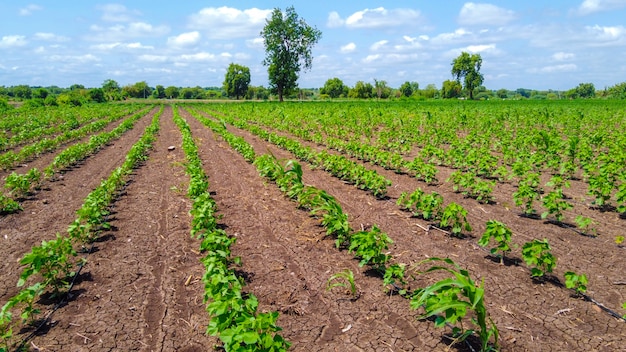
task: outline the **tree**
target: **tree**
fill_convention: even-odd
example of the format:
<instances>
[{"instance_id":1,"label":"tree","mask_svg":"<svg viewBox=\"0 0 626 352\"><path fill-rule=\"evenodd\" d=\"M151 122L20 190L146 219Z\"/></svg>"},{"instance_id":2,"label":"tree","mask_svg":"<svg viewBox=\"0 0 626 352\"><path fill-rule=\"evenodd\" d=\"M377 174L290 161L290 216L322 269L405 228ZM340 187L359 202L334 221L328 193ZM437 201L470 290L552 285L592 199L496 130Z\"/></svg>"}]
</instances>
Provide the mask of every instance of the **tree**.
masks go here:
<instances>
[{"instance_id":1,"label":"tree","mask_svg":"<svg viewBox=\"0 0 626 352\"><path fill-rule=\"evenodd\" d=\"M419 88L419 84L416 82L412 82L406 81L400 86L399 90L401 91L402 95L406 97L410 97L413 93L417 92Z\"/></svg>"},{"instance_id":2,"label":"tree","mask_svg":"<svg viewBox=\"0 0 626 352\"><path fill-rule=\"evenodd\" d=\"M436 85L431 83L432 84L428 84L425 89L421 92L424 97L429 99L434 98L435 98L438 92Z\"/></svg>"},{"instance_id":3,"label":"tree","mask_svg":"<svg viewBox=\"0 0 626 352\"><path fill-rule=\"evenodd\" d=\"M443 82L441 92L441 97L445 99L456 98L458 98L461 94L462 90L462 86L461 85L458 81L452 80L447 80Z\"/></svg>"},{"instance_id":4,"label":"tree","mask_svg":"<svg viewBox=\"0 0 626 352\"><path fill-rule=\"evenodd\" d=\"M93 88L88 91L88 96L90 100L98 103L102 103L106 101L104 90L101 88Z\"/></svg>"},{"instance_id":5,"label":"tree","mask_svg":"<svg viewBox=\"0 0 626 352\"><path fill-rule=\"evenodd\" d=\"M39 99L45 99L49 94L49 92L44 88L37 88L39 89L35 89L32 93L32 98Z\"/></svg>"},{"instance_id":6,"label":"tree","mask_svg":"<svg viewBox=\"0 0 626 352\"><path fill-rule=\"evenodd\" d=\"M32 89L27 85L19 85L13 87L13 95L18 98L23 99L30 99L32 96Z\"/></svg>"},{"instance_id":7,"label":"tree","mask_svg":"<svg viewBox=\"0 0 626 352\"><path fill-rule=\"evenodd\" d=\"M387 86L387 82L383 80L379 80L375 79L375 83L374 88L375 86L376 95L379 99L383 98L384 99L388 98L391 94L391 90L392 89Z\"/></svg>"},{"instance_id":8,"label":"tree","mask_svg":"<svg viewBox=\"0 0 626 352\"><path fill-rule=\"evenodd\" d=\"M575 92L577 96L577 97L584 98L591 98L595 97L595 88L593 83L581 83L575 88Z\"/></svg>"},{"instance_id":9,"label":"tree","mask_svg":"<svg viewBox=\"0 0 626 352\"><path fill-rule=\"evenodd\" d=\"M371 98L373 95L373 87L370 83L366 83L362 81L357 81L354 87L354 88L349 91L349 97L352 98L359 98L364 99Z\"/></svg>"},{"instance_id":10,"label":"tree","mask_svg":"<svg viewBox=\"0 0 626 352\"><path fill-rule=\"evenodd\" d=\"M294 7L288 7L284 14L279 8L275 8L260 34L264 41L266 54L263 64L268 67L269 80L270 88L277 93L281 102L283 101L283 95L291 93L297 86L298 74L303 67L306 71L311 68L313 59L311 50L321 37L321 31L308 25L295 11Z\"/></svg>"},{"instance_id":11,"label":"tree","mask_svg":"<svg viewBox=\"0 0 626 352\"><path fill-rule=\"evenodd\" d=\"M246 95L251 78L250 77L250 70L248 67L240 65L232 63L228 67L223 84L223 88L229 98L235 96L237 100L241 97Z\"/></svg>"},{"instance_id":12,"label":"tree","mask_svg":"<svg viewBox=\"0 0 626 352\"><path fill-rule=\"evenodd\" d=\"M115 80L109 79L108 79L103 82L102 86L105 96L107 100L112 101L121 100L120 88L119 84Z\"/></svg>"},{"instance_id":13,"label":"tree","mask_svg":"<svg viewBox=\"0 0 626 352\"><path fill-rule=\"evenodd\" d=\"M343 82L341 79L335 77L327 80L324 85L324 86L320 91L321 94L326 94L332 98L337 98L342 96L346 97L348 95L349 89Z\"/></svg>"},{"instance_id":14,"label":"tree","mask_svg":"<svg viewBox=\"0 0 626 352\"><path fill-rule=\"evenodd\" d=\"M165 88L165 96L169 99L174 99L178 97L179 95L179 91L178 87L173 86L169 86Z\"/></svg>"},{"instance_id":15,"label":"tree","mask_svg":"<svg viewBox=\"0 0 626 352\"><path fill-rule=\"evenodd\" d=\"M482 84L484 80L483 75L479 72L482 64L482 59L480 54L470 54L466 52L462 52L460 56L453 60L451 72L459 84L462 77L463 81L464 89L468 92L470 100L474 97L473 93L474 89Z\"/></svg>"},{"instance_id":16,"label":"tree","mask_svg":"<svg viewBox=\"0 0 626 352\"><path fill-rule=\"evenodd\" d=\"M160 99L166 98L165 97L165 90L164 86L160 85L156 85L155 89L152 93L153 98Z\"/></svg>"}]
</instances>

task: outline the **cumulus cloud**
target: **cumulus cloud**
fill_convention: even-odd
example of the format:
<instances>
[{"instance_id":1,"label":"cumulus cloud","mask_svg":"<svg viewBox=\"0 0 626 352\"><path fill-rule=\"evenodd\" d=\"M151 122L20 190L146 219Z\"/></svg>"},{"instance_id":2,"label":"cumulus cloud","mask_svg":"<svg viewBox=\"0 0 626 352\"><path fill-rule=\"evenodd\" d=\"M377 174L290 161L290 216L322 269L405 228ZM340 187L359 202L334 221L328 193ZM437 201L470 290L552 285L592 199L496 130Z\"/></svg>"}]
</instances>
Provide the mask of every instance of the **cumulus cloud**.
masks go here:
<instances>
[{"instance_id":1,"label":"cumulus cloud","mask_svg":"<svg viewBox=\"0 0 626 352\"><path fill-rule=\"evenodd\" d=\"M556 65L546 66L539 68L531 68L527 70L527 72L532 73L550 73L569 72L576 71L578 67L577 66L576 64L563 64L559 65Z\"/></svg>"},{"instance_id":2,"label":"cumulus cloud","mask_svg":"<svg viewBox=\"0 0 626 352\"><path fill-rule=\"evenodd\" d=\"M23 8L20 8L19 11L19 15L22 16L27 16L32 15L34 11L39 11L44 9L41 6L33 4L30 4Z\"/></svg>"},{"instance_id":3,"label":"cumulus cloud","mask_svg":"<svg viewBox=\"0 0 626 352\"><path fill-rule=\"evenodd\" d=\"M178 47L182 47L194 45L198 43L201 37L198 31L183 33L177 36L171 37L168 38L167 43L169 46Z\"/></svg>"},{"instance_id":4,"label":"cumulus cloud","mask_svg":"<svg viewBox=\"0 0 626 352\"><path fill-rule=\"evenodd\" d=\"M583 16L591 14L598 12L603 12L621 8L626 7L626 0L584 0L578 7L578 8L572 11L575 15Z\"/></svg>"},{"instance_id":5,"label":"cumulus cloud","mask_svg":"<svg viewBox=\"0 0 626 352\"><path fill-rule=\"evenodd\" d=\"M459 24L468 26L477 25L493 25L497 26L504 25L515 19L515 12L511 10L505 9L491 4L483 3L477 3L469 2L464 4L458 17Z\"/></svg>"},{"instance_id":6,"label":"cumulus cloud","mask_svg":"<svg viewBox=\"0 0 626 352\"><path fill-rule=\"evenodd\" d=\"M104 27L96 25L92 25L89 29L94 33L86 38L89 40L108 42L116 42L134 38L145 37L156 37L164 35L170 31L169 27L164 25L156 26L143 22L135 22L127 24L120 24L109 27Z\"/></svg>"},{"instance_id":7,"label":"cumulus cloud","mask_svg":"<svg viewBox=\"0 0 626 352\"><path fill-rule=\"evenodd\" d=\"M188 26L189 28L206 31L206 36L212 39L230 39L257 36L261 31L272 11L255 8L241 10L234 8L224 6L217 8L211 7L205 8L190 16Z\"/></svg>"},{"instance_id":8,"label":"cumulus cloud","mask_svg":"<svg viewBox=\"0 0 626 352\"><path fill-rule=\"evenodd\" d=\"M600 41L617 41L626 39L626 28L623 26L602 26L597 25L593 26L587 26L586 28L587 32L591 35L593 39Z\"/></svg>"},{"instance_id":9,"label":"cumulus cloud","mask_svg":"<svg viewBox=\"0 0 626 352\"><path fill-rule=\"evenodd\" d=\"M126 9L126 6L119 4L107 4L103 5L100 5L95 8L103 12L101 19L108 22L129 22L133 20L137 16L141 14L139 11Z\"/></svg>"},{"instance_id":10,"label":"cumulus cloud","mask_svg":"<svg viewBox=\"0 0 626 352\"><path fill-rule=\"evenodd\" d=\"M5 48L18 47L25 46L27 43L25 36L17 35L10 35L8 36L3 36L1 40L0 41L0 48Z\"/></svg>"},{"instance_id":11,"label":"cumulus cloud","mask_svg":"<svg viewBox=\"0 0 626 352\"><path fill-rule=\"evenodd\" d=\"M37 32L33 37L34 39L43 41L56 42L64 42L69 41L69 38L51 33Z\"/></svg>"},{"instance_id":12,"label":"cumulus cloud","mask_svg":"<svg viewBox=\"0 0 626 352\"><path fill-rule=\"evenodd\" d=\"M575 58L575 54L571 53L562 52L558 52L552 55L552 59L555 61L566 61Z\"/></svg>"},{"instance_id":13,"label":"cumulus cloud","mask_svg":"<svg viewBox=\"0 0 626 352\"><path fill-rule=\"evenodd\" d=\"M216 56L213 54L206 52L198 52L200 53L188 54L184 54L177 57L178 62L179 61L188 62L202 62L215 61Z\"/></svg>"},{"instance_id":14,"label":"cumulus cloud","mask_svg":"<svg viewBox=\"0 0 626 352\"><path fill-rule=\"evenodd\" d=\"M125 49L134 50L138 49L147 50L151 50L155 47L151 46L144 45L138 42L130 43L114 42L116 43L106 43L94 45L90 46L91 49L102 51L107 51L117 49Z\"/></svg>"},{"instance_id":15,"label":"cumulus cloud","mask_svg":"<svg viewBox=\"0 0 626 352\"><path fill-rule=\"evenodd\" d=\"M352 52L356 50L356 44L352 42L340 47L340 52L343 53L348 53Z\"/></svg>"},{"instance_id":16,"label":"cumulus cloud","mask_svg":"<svg viewBox=\"0 0 626 352\"><path fill-rule=\"evenodd\" d=\"M162 63L168 61L168 57L163 55L156 55L147 54L143 55L139 55L138 58L140 61L156 63Z\"/></svg>"},{"instance_id":17,"label":"cumulus cloud","mask_svg":"<svg viewBox=\"0 0 626 352\"><path fill-rule=\"evenodd\" d=\"M374 29L407 26L412 26L416 23L420 23L422 18L420 12L412 9L386 9L382 6L374 9L366 9L353 13L344 20L340 16L337 12L331 12L328 17L327 24L330 28L342 26L353 29Z\"/></svg>"},{"instance_id":18,"label":"cumulus cloud","mask_svg":"<svg viewBox=\"0 0 626 352\"><path fill-rule=\"evenodd\" d=\"M258 37L253 39L247 40L245 42L247 47L257 49L263 49L264 47L264 39L260 37Z\"/></svg>"},{"instance_id":19,"label":"cumulus cloud","mask_svg":"<svg viewBox=\"0 0 626 352\"><path fill-rule=\"evenodd\" d=\"M345 22L336 11L333 11L329 13L329 14L326 25L330 28L335 28L343 26Z\"/></svg>"},{"instance_id":20,"label":"cumulus cloud","mask_svg":"<svg viewBox=\"0 0 626 352\"><path fill-rule=\"evenodd\" d=\"M57 61L69 63L79 63L77 64L88 63L98 62L102 60L101 59L91 54L86 54L82 55L52 55L47 57L48 60L53 61Z\"/></svg>"},{"instance_id":21,"label":"cumulus cloud","mask_svg":"<svg viewBox=\"0 0 626 352\"><path fill-rule=\"evenodd\" d=\"M384 47L387 43L388 45L388 40L381 40L374 43L370 46L370 50L375 51L377 51Z\"/></svg>"}]
</instances>

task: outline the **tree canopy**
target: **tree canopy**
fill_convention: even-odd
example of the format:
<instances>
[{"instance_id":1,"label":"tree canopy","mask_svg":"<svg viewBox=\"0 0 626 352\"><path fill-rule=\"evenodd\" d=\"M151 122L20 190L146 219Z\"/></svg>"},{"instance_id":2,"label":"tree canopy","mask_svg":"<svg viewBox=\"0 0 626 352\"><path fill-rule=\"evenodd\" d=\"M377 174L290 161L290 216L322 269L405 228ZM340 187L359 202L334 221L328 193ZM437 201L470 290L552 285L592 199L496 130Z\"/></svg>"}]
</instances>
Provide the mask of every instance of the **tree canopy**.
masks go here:
<instances>
[{"instance_id":1,"label":"tree canopy","mask_svg":"<svg viewBox=\"0 0 626 352\"><path fill-rule=\"evenodd\" d=\"M480 71L482 60L480 54L470 54L466 52L462 52L460 56L453 60L451 73L459 83L463 78L463 83L464 89L468 92L470 100L474 98L473 93L474 89L482 85L484 78Z\"/></svg>"},{"instance_id":2,"label":"tree canopy","mask_svg":"<svg viewBox=\"0 0 626 352\"><path fill-rule=\"evenodd\" d=\"M321 94L326 94L332 98L337 98L343 95L345 97L348 95L349 89L344 83L341 79L335 77L327 80L323 86L320 91Z\"/></svg>"},{"instance_id":3,"label":"tree canopy","mask_svg":"<svg viewBox=\"0 0 626 352\"><path fill-rule=\"evenodd\" d=\"M234 97L238 100L240 96L241 97L246 95L251 78L250 75L250 70L248 67L240 65L232 63L228 67L223 84L223 88L226 93L227 97Z\"/></svg>"},{"instance_id":4,"label":"tree canopy","mask_svg":"<svg viewBox=\"0 0 626 352\"><path fill-rule=\"evenodd\" d=\"M260 34L264 41L266 54L263 64L268 67L270 89L278 94L279 100L283 102L283 96L294 90L297 86L298 74L303 67L306 71L311 68L313 56L311 52L312 48L321 38L321 31L308 25L304 20L300 18L293 7L288 7L284 14L279 8L275 8Z\"/></svg>"}]
</instances>

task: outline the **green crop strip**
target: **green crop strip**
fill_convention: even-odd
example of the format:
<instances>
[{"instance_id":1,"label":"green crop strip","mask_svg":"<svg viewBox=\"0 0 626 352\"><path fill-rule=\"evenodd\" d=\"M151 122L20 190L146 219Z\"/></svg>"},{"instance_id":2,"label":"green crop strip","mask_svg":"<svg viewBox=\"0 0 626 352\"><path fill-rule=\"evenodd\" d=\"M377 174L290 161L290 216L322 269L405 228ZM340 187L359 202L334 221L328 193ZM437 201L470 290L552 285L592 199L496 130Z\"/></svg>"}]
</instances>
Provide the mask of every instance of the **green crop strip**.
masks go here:
<instances>
[{"instance_id":1,"label":"green crop strip","mask_svg":"<svg viewBox=\"0 0 626 352\"><path fill-rule=\"evenodd\" d=\"M207 177L203 171L201 161L188 124L178 113L178 108L174 109L174 120L183 135L183 149L187 158L186 171L190 178L188 194L193 203L190 213L193 218L191 236L201 240L200 251L206 255L202 260L206 270L203 279L205 286L204 298L210 318L207 333L219 337L226 351L285 351L291 345L277 333L281 328L277 326L278 312L258 313L258 300L253 294L243 292L243 280L239 278L229 266L240 263L240 259L231 257L230 247L236 239L227 235L224 230L217 227L216 213L216 204L209 194ZM239 148L242 154L251 149Z\"/></svg>"}]
</instances>

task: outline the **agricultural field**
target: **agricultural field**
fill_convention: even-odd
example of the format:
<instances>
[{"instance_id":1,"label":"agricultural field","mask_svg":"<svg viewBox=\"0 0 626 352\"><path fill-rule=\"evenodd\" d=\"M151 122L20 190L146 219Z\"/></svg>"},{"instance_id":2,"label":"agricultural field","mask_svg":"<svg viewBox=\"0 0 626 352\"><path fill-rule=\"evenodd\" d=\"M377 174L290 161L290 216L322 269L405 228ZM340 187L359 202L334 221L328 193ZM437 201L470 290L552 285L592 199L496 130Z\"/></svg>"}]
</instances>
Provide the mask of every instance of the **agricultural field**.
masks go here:
<instances>
[{"instance_id":1,"label":"agricultural field","mask_svg":"<svg viewBox=\"0 0 626 352\"><path fill-rule=\"evenodd\" d=\"M623 244L626 233L626 113L619 101L537 101L340 102L132 104L105 104L75 108L16 110L0 117L0 178L3 184L0 221L0 306L0 351L20 349L42 351L180 350L407 351L481 350L522 351L613 351L626 349L626 249Z\"/></svg>"}]
</instances>

